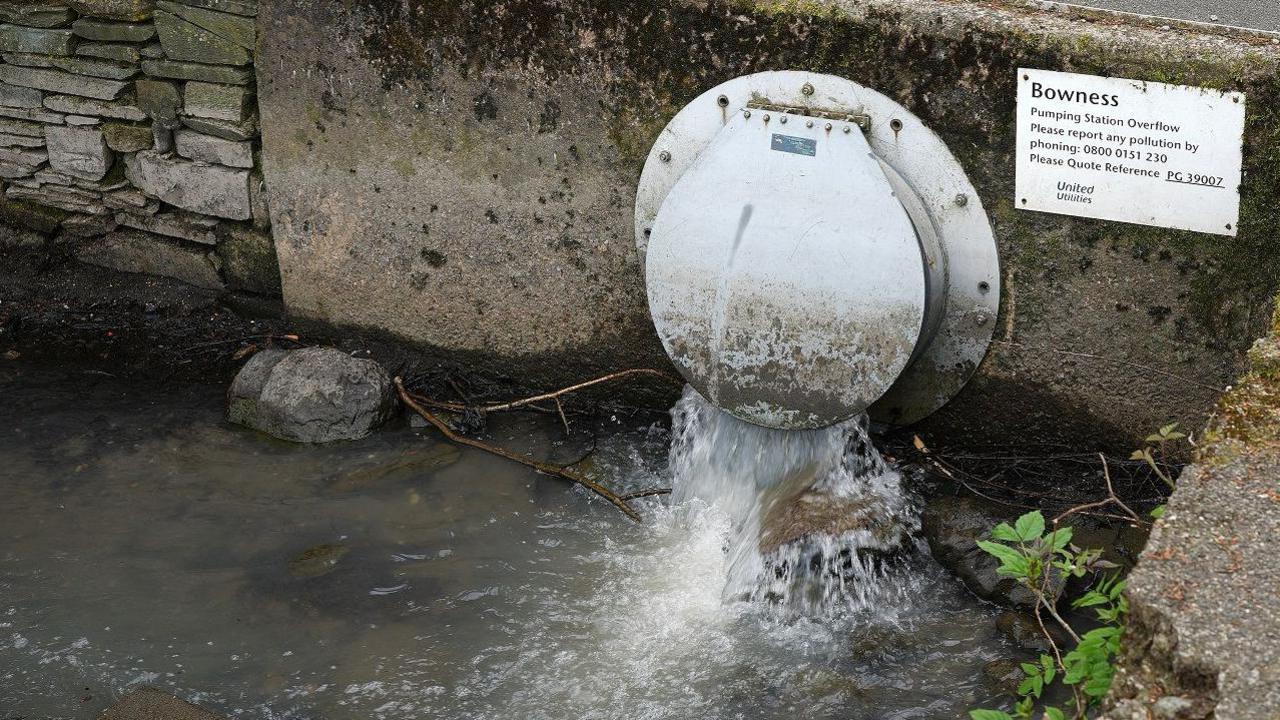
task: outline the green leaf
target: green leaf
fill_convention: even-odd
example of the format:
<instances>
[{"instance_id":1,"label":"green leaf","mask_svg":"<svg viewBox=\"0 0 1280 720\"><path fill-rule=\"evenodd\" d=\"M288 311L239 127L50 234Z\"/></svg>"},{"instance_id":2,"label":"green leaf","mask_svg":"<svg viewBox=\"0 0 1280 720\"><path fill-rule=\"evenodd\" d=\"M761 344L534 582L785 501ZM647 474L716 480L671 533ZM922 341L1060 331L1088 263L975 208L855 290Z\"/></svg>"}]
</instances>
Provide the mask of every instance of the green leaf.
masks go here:
<instances>
[{"instance_id":1,"label":"green leaf","mask_svg":"<svg viewBox=\"0 0 1280 720\"><path fill-rule=\"evenodd\" d=\"M1099 591L1090 591L1072 602L1072 607L1076 609L1104 604L1110 602L1110 598Z\"/></svg>"},{"instance_id":2,"label":"green leaf","mask_svg":"<svg viewBox=\"0 0 1280 720\"><path fill-rule=\"evenodd\" d=\"M1010 542L1018 542L1020 539L1013 527L1006 523L1002 522L993 529L992 534L995 539Z\"/></svg>"},{"instance_id":3,"label":"green leaf","mask_svg":"<svg viewBox=\"0 0 1280 720\"><path fill-rule=\"evenodd\" d=\"M1015 523L1015 530L1021 540L1030 541L1039 538L1043 533L1045 529L1045 522L1042 514L1038 511L1032 511L1021 516Z\"/></svg>"},{"instance_id":4,"label":"green leaf","mask_svg":"<svg viewBox=\"0 0 1280 720\"><path fill-rule=\"evenodd\" d=\"M1105 666L1105 671L1092 677L1085 683L1084 690L1087 695L1094 698L1099 698L1107 694L1111 686L1114 670L1109 666Z\"/></svg>"},{"instance_id":5,"label":"green leaf","mask_svg":"<svg viewBox=\"0 0 1280 720\"><path fill-rule=\"evenodd\" d=\"M1101 642L1117 636L1121 633L1121 628L1112 626L1094 628L1083 635L1081 644L1092 641Z\"/></svg>"},{"instance_id":6,"label":"green leaf","mask_svg":"<svg viewBox=\"0 0 1280 720\"><path fill-rule=\"evenodd\" d=\"M1027 577L1029 569L1029 561L1027 557L1017 550L1005 545L988 541L978 541L977 545L989 554L1000 560L1002 564L997 570L999 574L1016 577Z\"/></svg>"},{"instance_id":7,"label":"green leaf","mask_svg":"<svg viewBox=\"0 0 1280 720\"><path fill-rule=\"evenodd\" d=\"M1064 713L1061 709L1053 707L1046 707L1044 710L1044 720L1066 720L1066 717Z\"/></svg>"},{"instance_id":8,"label":"green leaf","mask_svg":"<svg viewBox=\"0 0 1280 720\"><path fill-rule=\"evenodd\" d=\"M1160 519L1164 516L1166 509L1166 505L1162 504L1155 508L1150 512L1150 516L1154 519Z\"/></svg>"},{"instance_id":9,"label":"green leaf","mask_svg":"<svg viewBox=\"0 0 1280 720\"><path fill-rule=\"evenodd\" d=\"M1073 529L1069 527L1064 527L1056 530L1050 533L1055 551L1062 551L1070 542L1073 535Z\"/></svg>"},{"instance_id":10,"label":"green leaf","mask_svg":"<svg viewBox=\"0 0 1280 720\"><path fill-rule=\"evenodd\" d=\"M1029 663L1021 663L1020 666L1024 673L1028 676L1037 676L1041 673L1041 669L1037 665Z\"/></svg>"},{"instance_id":11,"label":"green leaf","mask_svg":"<svg viewBox=\"0 0 1280 720\"><path fill-rule=\"evenodd\" d=\"M1042 694L1044 685L1043 679L1040 676L1026 677L1018 686L1017 691L1019 695L1037 698Z\"/></svg>"},{"instance_id":12,"label":"green leaf","mask_svg":"<svg viewBox=\"0 0 1280 720\"><path fill-rule=\"evenodd\" d=\"M1002 711L982 709L971 710L969 714L971 720L1014 720L1009 714Z\"/></svg>"},{"instance_id":13,"label":"green leaf","mask_svg":"<svg viewBox=\"0 0 1280 720\"><path fill-rule=\"evenodd\" d=\"M1127 585L1127 580L1120 580L1114 583L1107 591L1108 596L1113 600L1119 599Z\"/></svg>"}]
</instances>

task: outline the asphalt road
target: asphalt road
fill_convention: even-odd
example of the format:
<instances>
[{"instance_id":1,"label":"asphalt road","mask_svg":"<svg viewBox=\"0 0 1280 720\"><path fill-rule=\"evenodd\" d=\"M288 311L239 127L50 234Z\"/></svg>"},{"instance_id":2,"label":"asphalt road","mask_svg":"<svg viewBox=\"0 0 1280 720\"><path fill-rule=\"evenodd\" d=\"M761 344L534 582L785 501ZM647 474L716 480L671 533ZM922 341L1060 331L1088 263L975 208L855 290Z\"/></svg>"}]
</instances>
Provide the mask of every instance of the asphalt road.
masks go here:
<instances>
[{"instance_id":1,"label":"asphalt road","mask_svg":"<svg viewBox=\"0 0 1280 720\"><path fill-rule=\"evenodd\" d=\"M1156 16L1253 28L1280 33L1280 2L1275 0L1177 0L1085 0L1070 4Z\"/></svg>"}]
</instances>

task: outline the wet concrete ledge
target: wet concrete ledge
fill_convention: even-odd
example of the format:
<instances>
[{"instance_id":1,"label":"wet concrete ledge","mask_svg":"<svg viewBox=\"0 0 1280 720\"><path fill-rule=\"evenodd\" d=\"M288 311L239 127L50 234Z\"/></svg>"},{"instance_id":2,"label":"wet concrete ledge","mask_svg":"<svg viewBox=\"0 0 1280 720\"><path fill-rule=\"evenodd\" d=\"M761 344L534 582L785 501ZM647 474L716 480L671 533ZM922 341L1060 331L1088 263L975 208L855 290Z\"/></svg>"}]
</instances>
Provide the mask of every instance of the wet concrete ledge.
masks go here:
<instances>
[{"instance_id":1,"label":"wet concrete ledge","mask_svg":"<svg viewBox=\"0 0 1280 720\"><path fill-rule=\"evenodd\" d=\"M958 400L922 428L953 444L1054 443L1127 449L1153 428L1173 420L1197 427L1242 368L1244 352L1264 331L1280 277L1280 135L1280 86L1274 37L1235 31L1175 27L1099 13L1008 2L688 1L510 0L439 3L426 0L265 0L260 8L259 88L267 176L286 303L295 315L347 327L384 329L418 348L477 356L476 371L519 376L547 388L596 372L667 363L650 323L632 232L634 188L644 156L663 125L684 103L726 78L763 70L793 68L843 75L887 94L921 117L948 142L976 184L1000 242L1005 278L997 341L977 377ZM1244 91L1249 104L1240 236L1234 239L1018 211L1012 206L1015 72L1020 65Z\"/></svg>"},{"instance_id":2,"label":"wet concrete ledge","mask_svg":"<svg viewBox=\"0 0 1280 720\"><path fill-rule=\"evenodd\" d=\"M1280 325L1268 337L1258 341L1251 353L1251 370L1220 403L1214 418L1203 434L1196 462L1185 470L1130 579L1131 618L1124 643L1122 659L1105 717L1111 720L1144 720L1152 718L1271 720L1280 716L1280 558L1274 547L1280 533Z\"/></svg>"}]
</instances>

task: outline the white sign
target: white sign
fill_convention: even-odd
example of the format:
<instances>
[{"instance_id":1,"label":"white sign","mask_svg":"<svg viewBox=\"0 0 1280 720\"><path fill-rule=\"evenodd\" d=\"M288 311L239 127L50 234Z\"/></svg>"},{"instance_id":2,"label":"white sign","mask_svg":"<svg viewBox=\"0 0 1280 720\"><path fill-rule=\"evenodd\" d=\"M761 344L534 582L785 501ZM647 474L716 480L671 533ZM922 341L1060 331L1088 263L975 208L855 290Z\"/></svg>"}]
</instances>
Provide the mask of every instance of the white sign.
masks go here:
<instances>
[{"instance_id":1,"label":"white sign","mask_svg":"<svg viewBox=\"0 0 1280 720\"><path fill-rule=\"evenodd\" d=\"M1235 236L1238 221L1245 103L1243 94L1185 86L1020 68L1017 103L1016 204L1017 208Z\"/></svg>"}]
</instances>

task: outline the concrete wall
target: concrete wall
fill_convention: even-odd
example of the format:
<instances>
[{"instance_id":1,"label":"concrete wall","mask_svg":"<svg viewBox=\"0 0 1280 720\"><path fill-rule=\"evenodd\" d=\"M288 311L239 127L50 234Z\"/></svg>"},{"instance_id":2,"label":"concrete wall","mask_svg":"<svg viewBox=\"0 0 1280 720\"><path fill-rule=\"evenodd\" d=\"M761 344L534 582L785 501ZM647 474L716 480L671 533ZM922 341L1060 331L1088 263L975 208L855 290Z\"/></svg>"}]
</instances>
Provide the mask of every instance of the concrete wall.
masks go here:
<instances>
[{"instance_id":1,"label":"concrete wall","mask_svg":"<svg viewBox=\"0 0 1280 720\"><path fill-rule=\"evenodd\" d=\"M555 0L262 0L258 69L266 173L288 308L297 315L339 325L382 329L424 348L475 361L475 367L551 384L598 370L666 364L649 321L631 229L635 180L653 138L683 103L728 77L769 69L797 68L844 75L896 98L940 133L969 171L996 228L1006 275L998 340L964 395L925 425L959 441L1101 441L1121 448L1159 423L1177 419L1195 427L1239 369L1242 353L1263 330L1280 274L1280 87L1272 38L1235 33L1208 35L1139 22L999 5L915 1L890 3ZM1242 219L1235 239L1017 211L1012 207L1014 71L1019 65L1244 90L1249 102Z\"/></svg>"},{"instance_id":2,"label":"concrete wall","mask_svg":"<svg viewBox=\"0 0 1280 720\"><path fill-rule=\"evenodd\" d=\"M67 242L82 261L119 270L171 276L204 290L279 294L279 282L265 203L262 199L253 64L256 41L256 0L83 0L35 3L0 1L0 177L4 178L0 217L24 223Z\"/></svg>"}]
</instances>

